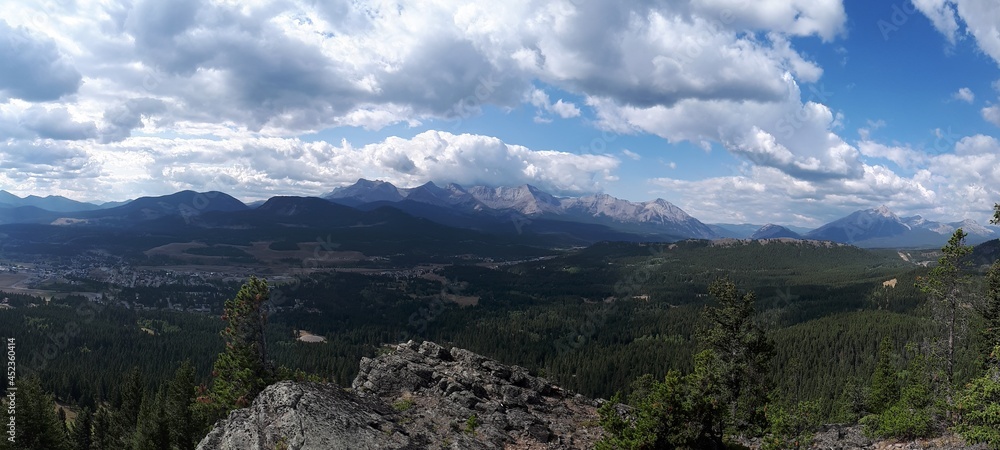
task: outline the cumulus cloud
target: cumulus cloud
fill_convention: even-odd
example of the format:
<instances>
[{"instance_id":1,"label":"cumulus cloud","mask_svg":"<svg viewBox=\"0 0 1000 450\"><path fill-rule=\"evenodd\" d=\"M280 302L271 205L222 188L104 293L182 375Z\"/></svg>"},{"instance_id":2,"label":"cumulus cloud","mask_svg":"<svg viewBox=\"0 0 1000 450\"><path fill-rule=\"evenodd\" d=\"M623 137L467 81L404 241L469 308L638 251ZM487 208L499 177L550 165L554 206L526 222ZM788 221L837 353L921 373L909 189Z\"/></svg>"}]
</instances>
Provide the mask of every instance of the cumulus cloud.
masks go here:
<instances>
[{"instance_id":1,"label":"cumulus cloud","mask_svg":"<svg viewBox=\"0 0 1000 450\"><path fill-rule=\"evenodd\" d=\"M552 103L547 93L539 89L534 89L530 94L528 101L538 110L535 119L536 122L546 123L552 121L546 115L546 113L555 115L561 118L566 119L580 116L582 111L573 103L560 99Z\"/></svg>"},{"instance_id":2,"label":"cumulus cloud","mask_svg":"<svg viewBox=\"0 0 1000 450\"><path fill-rule=\"evenodd\" d=\"M979 49L1000 65L1000 36L997 32L997 25L1000 21L1000 4L993 0L914 0L914 5L918 10L929 18L937 30L945 36L951 44L955 43L960 36L960 31L964 29L966 33L972 36L977 44Z\"/></svg>"},{"instance_id":3,"label":"cumulus cloud","mask_svg":"<svg viewBox=\"0 0 1000 450\"><path fill-rule=\"evenodd\" d=\"M52 39L46 36L22 27L12 27L5 21L0 18L0 60L4 61L4 68L0 73L0 101L9 98L16 98L31 101L43 101L54 100L76 92L82 82L82 76L63 56Z\"/></svg>"},{"instance_id":4,"label":"cumulus cloud","mask_svg":"<svg viewBox=\"0 0 1000 450\"><path fill-rule=\"evenodd\" d=\"M982 117L988 122L1000 127L1000 106L995 105L982 108L981 113Z\"/></svg>"},{"instance_id":5,"label":"cumulus cloud","mask_svg":"<svg viewBox=\"0 0 1000 450\"><path fill-rule=\"evenodd\" d=\"M65 180L69 183L74 183L80 178L92 178L99 175L98 168L87 157L87 153L80 148L66 143L44 139L29 141L8 142L0 144L0 180L8 179L10 183L15 185L30 181L42 181Z\"/></svg>"},{"instance_id":6,"label":"cumulus cloud","mask_svg":"<svg viewBox=\"0 0 1000 450\"><path fill-rule=\"evenodd\" d=\"M25 129L35 132L40 138L60 140L79 140L95 138L97 134L97 128L93 122L75 121L67 109L63 107L46 108L38 106L33 106L27 109L21 118L21 124Z\"/></svg>"},{"instance_id":7,"label":"cumulus cloud","mask_svg":"<svg viewBox=\"0 0 1000 450\"><path fill-rule=\"evenodd\" d=\"M971 103L975 100L975 95L972 90L966 87L964 87L959 89L956 93L953 94L953 98L967 103Z\"/></svg>"},{"instance_id":8,"label":"cumulus cloud","mask_svg":"<svg viewBox=\"0 0 1000 450\"><path fill-rule=\"evenodd\" d=\"M902 178L883 166L864 166L862 176L856 179L808 181L793 177L773 167L747 166L737 175L696 180L665 178L653 179L654 193L669 192L686 200L680 206L701 220L710 222L779 223L818 226L856 210L882 204L896 208L898 213L923 210L934 203L937 194L927 189L915 178ZM741 205L737 210L730 205Z\"/></svg>"},{"instance_id":9,"label":"cumulus cloud","mask_svg":"<svg viewBox=\"0 0 1000 450\"><path fill-rule=\"evenodd\" d=\"M539 81L576 94L600 96L630 106L670 105L685 99L768 102L783 100L788 90L783 75L788 71L803 82L817 82L823 70L793 49L786 36L818 36L827 41L842 33L846 19L841 0L764 2L705 0L688 3L540 2L521 0L502 5L464 1L380 3L355 2L331 5L303 0L275 0L249 4L195 0L168 4L155 0L140 0L131 5L75 3L64 11L46 11L44 32L57 34L56 41L72 50L75 61L99 90L88 91L88 100L104 103L93 111L117 108L115 98L158 98L170 106L168 113L175 124L228 124L263 133L291 135L347 124L376 129L400 122L411 124L478 114L484 105L515 106L533 95ZM581 115L578 105L560 98L539 108L555 117L574 118ZM44 59L67 70L48 71L78 84L81 76L48 44ZM11 18L39 16L29 2L11 5ZM118 126L105 140L121 139L127 126ZM7 27L6 32L27 33L26 29Z\"/></svg>"},{"instance_id":10,"label":"cumulus cloud","mask_svg":"<svg viewBox=\"0 0 1000 450\"><path fill-rule=\"evenodd\" d=\"M862 176L850 179L800 179L776 168L745 163L735 175L695 180L664 177L651 180L652 193L682 199L677 204L703 221L713 222L786 223L808 226L817 226L857 210L885 204L902 216L919 214L931 220L952 221L969 218L985 223L992 215L992 206L1000 194L1000 142L992 136L974 135L960 138L941 154L927 154L904 146L890 146L870 141L859 142L860 153L874 161L862 163ZM888 160L906 169L911 175L900 175L885 165L877 163L878 159Z\"/></svg>"},{"instance_id":11,"label":"cumulus cloud","mask_svg":"<svg viewBox=\"0 0 1000 450\"><path fill-rule=\"evenodd\" d=\"M106 110L103 116L105 126L101 131L102 142L106 143L122 141L130 136L132 130L141 126L142 117L164 112L166 107L163 101L151 98L137 98L125 101Z\"/></svg>"},{"instance_id":12,"label":"cumulus cloud","mask_svg":"<svg viewBox=\"0 0 1000 450\"><path fill-rule=\"evenodd\" d=\"M591 97L587 102L597 113L600 126L619 132L640 132L658 135L671 142L688 141L697 143L711 141L723 144L728 150L757 164L777 168L802 179L837 178L855 178L863 174L857 149L847 143L831 130L836 126L837 118L831 110L821 103L810 101L802 103L798 85L789 75L785 78L786 100L779 102L729 101L688 99L671 106L638 107L619 104L613 100Z\"/></svg>"},{"instance_id":13,"label":"cumulus cloud","mask_svg":"<svg viewBox=\"0 0 1000 450\"><path fill-rule=\"evenodd\" d=\"M128 191L130 196L155 195L185 189L222 190L241 197L256 199L282 194L318 195L361 178L379 178L404 186L415 186L430 180L441 183L508 185L528 183L557 194L576 194L599 191L615 180L620 159L603 155L584 155L548 150L535 150L488 136L427 131L408 139L393 137L377 143L356 147L345 141L337 145L324 142L307 142L294 138L183 139L140 136L105 145L81 142L66 145L37 139L33 144L0 146L0 184L17 186L25 176L64 177L54 191L76 198L89 198L89 192L76 191L82 186L74 177L102 175L85 186L86 190Z\"/></svg>"}]
</instances>

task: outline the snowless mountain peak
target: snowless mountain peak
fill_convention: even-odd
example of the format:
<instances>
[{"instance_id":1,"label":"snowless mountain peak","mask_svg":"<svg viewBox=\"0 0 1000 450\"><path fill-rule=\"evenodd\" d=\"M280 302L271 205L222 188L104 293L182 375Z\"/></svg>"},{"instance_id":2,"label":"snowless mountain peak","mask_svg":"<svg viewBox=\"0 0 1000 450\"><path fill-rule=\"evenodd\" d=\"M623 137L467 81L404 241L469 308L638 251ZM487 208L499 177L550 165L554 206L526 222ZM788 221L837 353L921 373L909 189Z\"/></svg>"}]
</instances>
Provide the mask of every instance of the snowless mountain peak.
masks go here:
<instances>
[{"instance_id":1,"label":"snowless mountain peak","mask_svg":"<svg viewBox=\"0 0 1000 450\"><path fill-rule=\"evenodd\" d=\"M676 236L710 239L719 237L710 228L668 201L660 199L639 203L617 198L605 193L598 193L586 196L558 198L530 184L515 186L474 186L466 188L452 182L442 189L431 182L419 187L398 189L389 183L360 180L355 185L339 188L324 198L335 200L349 200L359 203L382 201L396 202L406 200L474 211L512 212L529 217L543 217L580 222L605 224L613 228L644 233L658 233Z\"/></svg>"},{"instance_id":2,"label":"snowless mountain peak","mask_svg":"<svg viewBox=\"0 0 1000 450\"><path fill-rule=\"evenodd\" d=\"M873 211L882 217L893 218L897 216L885 205L881 205Z\"/></svg>"}]
</instances>

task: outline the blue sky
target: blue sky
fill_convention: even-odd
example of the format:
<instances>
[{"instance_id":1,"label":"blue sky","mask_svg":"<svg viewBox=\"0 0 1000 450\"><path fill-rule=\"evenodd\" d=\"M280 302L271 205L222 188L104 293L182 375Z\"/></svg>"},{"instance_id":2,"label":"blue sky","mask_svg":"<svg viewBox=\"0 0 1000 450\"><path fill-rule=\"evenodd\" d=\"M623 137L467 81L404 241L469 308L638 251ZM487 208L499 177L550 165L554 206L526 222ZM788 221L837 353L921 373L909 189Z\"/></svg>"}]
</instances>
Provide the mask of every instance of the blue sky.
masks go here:
<instances>
[{"instance_id":1,"label":"blue sky","mask_svg":"<svg viewBox=\"0 0 1000 450\"><path fill-rule=\"evenodd\" d=\"M19 194L55 194L83 200L118 200L185 189L225 191L248 201L276 195L318 195L365 177L411 187L426 182L499 185L533 184L560 196L602 192L635 201L664 197L705 222L780 223L812 227L859 209L887 205L899 214L954 221L969 217L984 223L1000 193L1000 70L1000 5L988 0L865 1L861 0L699 0L668 2L555 1L467 2L266 0L257 2L186 0L177 2L81 0L61 3L15 2L0 22L0 56L13 67L0 76L0 188Z\"/></svg>"}]
</instances>

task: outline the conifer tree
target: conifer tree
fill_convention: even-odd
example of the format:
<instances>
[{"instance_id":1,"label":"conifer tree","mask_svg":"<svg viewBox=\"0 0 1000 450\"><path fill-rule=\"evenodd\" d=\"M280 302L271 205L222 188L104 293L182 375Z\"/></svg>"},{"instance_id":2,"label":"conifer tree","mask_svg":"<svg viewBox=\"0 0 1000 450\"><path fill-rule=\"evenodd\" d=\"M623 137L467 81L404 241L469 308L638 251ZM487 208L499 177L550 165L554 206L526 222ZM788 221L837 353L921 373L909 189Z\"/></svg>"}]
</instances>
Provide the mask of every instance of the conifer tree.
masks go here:
<instances>
[{"instance_id":1,"label":"conifer tree","mask_svg":"<svg viewBox=\"0 0 1000 450\"><path fill-rule=\"evenodd\" d=\"M91 444L93 450L110 450L120 448L115 445L116 438L113 429L113 418L111 413L106 406L97 403L98 406L93 418L93 430Z\"/></svg>"},{"instance_id":2,"label":"conifer tree","mask_svg":"<svg viewBox=\"0 0 1000 450\"><path fill-rule=\"evenodd\" d=\"M78 415L72 427L71 436L73 450L92 450L92 435L93 415L90 409L85 407Z\"/></svg>"},{"instance_id":3,"label":"conifer tree","mask_svg":"<svg viewBox=\"0 0 1000 450\"><path fill-rule=\"evenodd\" d=\"M171 450L170 439L170 431L165 411L166 396L165 390L161 387L155 396L148 398L142 403L136 429L132 436L131 448L135 450Z\"/></svg>"},{"instance_id":4,"label":"conifer tree","mask_svg":"<svg viewBox=\"0 0 1000 450\"><path fill-rule=\"evenodd\" d=\"M945 375L945 399L949 407L953 405L953 396L955 364L955 352L963 324L964 303L968 294L966 289L971 277L962 271L968 264L967 257L972 251L972 247L965 245L966 233L959 227L942 249L943 254L938 261L938 265L931 270L929 276L918 278L918 287L929 296L935 322L941 324L943 329L941 338Z\"/></svg>"},{"instance_id":5,"label":"conifer tree","mask_svg":"<svg viewBox=\"0 0 1000 450\"><path fill-rule=\"evenodd\" d=\"M720 397L715 400L729 408L726 420L727 427L737 434L758 435L766 428L766 410L771 384L769 376L770 361L774 355L774 345L756 321L754 303L756 298L753 292L740 293L734 282L727 280L716 280L709 288L710 294L718 300L718 306L706 308L703 315L708 325L699 330L698 336L703 346L712 352L706 366L715 371L721 380L722 388Z\"/></svg>"},{"instance_id":6,"label":"conifer tree","mask_svg":"<svg viewBox=\"0 0 1000 450\"><path fill-rule=\"evenodd\" d=\"M985 301L981 311L982 316L985 320L985 325L982 334L983 336L987 354L993 354L993 348L1000 345L1000 259L993 262L986 276L986 290ZM1000 224L1000 203L995 206L996 211L991 223L996 224ZM994 362L1000 363L1000 360Z\"/></svg>"},{"instance_id":7,"label":"conifer tree","mask_svg":"<svg viewBox=\"0 0 1000 450\"><path fill-rule=\"evenodd\" d=\"M171 436L171 443L176 450L193 450L197 445L196 437L200 435L201 427L196 418L193 406L196 399L195 371L190 361L186 360L178 368L173 379L169 384L167 395L166 414Z\"/></svg>"},{"instance_id":8,"label":"conifer tree","mask_svg":"<svg viewBox=\"0 0 1000 450\"><path fill-rule=\"evenodd\" d=\"M867 404L866 406L869 412L876 414L880 414L886 409L894 404L899 399L899 389L897 381L896 370L893 364L893 355L891 342L887 336L881 342L879 349L875 371L872 376Z\"/></svg>"},{"instance_id":9,"label":"conifer tree","mask_svg":"<svg viewBox=\"0 0 1000 450\"><path fill-rule=\"evenodd\" d=\"M112 432L114 436L118 437L123 443L127 443L130 439L136 428L142 405L145 394L145 389L143 379L138 367L133 367L125 376L120 387L118 398L117 407L114 417L114 428Z\"/></svg>"},{"instance_id":10,"label":"conifer tree","mask_svg":"<svg viewBox=\"0 0 1000 450\"><path fill-rule=\"evenodd\" d=\"M68 444L63 426L59 421L58 415L54 409L54 397L44 392L37 377L30 376L23 379L19 384L17 394L17 415L16 442L12 447L16 449L35 450L62 450L68 448Z\"/></svg>"},{"instance_id":11,"label":"conifer tree","mask_svg":"<svg viewBox=\"0 0 1000 450\"><path fill-rule=\"evenodd\" d=\"M211 391L211 399L216 415L220 417L232 410L248 406L258 394L272 381L274 372L272 365L268 359L265 337L265 329L267 316L264 308L269 299L269 289L266 280L251 277L242 287L236 297L225 302L223 319L229 323L222 332L226 348L219 355L213 367L213 379Z\"/></svg>"}]
</instances>

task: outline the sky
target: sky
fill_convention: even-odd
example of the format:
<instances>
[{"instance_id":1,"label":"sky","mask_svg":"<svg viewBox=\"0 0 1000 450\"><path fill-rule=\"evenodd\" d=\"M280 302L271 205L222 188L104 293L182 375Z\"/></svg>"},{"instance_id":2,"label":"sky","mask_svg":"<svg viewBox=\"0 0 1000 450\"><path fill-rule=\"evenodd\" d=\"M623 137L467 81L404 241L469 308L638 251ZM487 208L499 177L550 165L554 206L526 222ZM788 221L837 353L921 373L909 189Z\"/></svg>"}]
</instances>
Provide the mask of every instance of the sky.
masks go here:
<instances>
[{"instance_id":1,"label":"sky","mask_svg":"<svg viewBox=\"0 0 1000 450\"><path fill-rule=\"evenodd\" d=\"M85 201L110 201L189 190L221 190L248 202L276 195L321 195L362 178L387 180L403 188L432 182L490 186L531 184L558 196L604 192L633 202L663 198L708 223L775 223L814 227L859 209L887 206L900 215L948 221L970 218L986 224L1000 195L1000 7L996 0L638 0L378 1L272 0L17 0L5 3L0 30L0 188L19 195L60 195Z\"/></svg>"}]
</instances>

